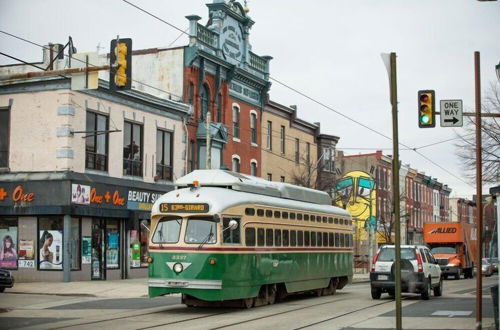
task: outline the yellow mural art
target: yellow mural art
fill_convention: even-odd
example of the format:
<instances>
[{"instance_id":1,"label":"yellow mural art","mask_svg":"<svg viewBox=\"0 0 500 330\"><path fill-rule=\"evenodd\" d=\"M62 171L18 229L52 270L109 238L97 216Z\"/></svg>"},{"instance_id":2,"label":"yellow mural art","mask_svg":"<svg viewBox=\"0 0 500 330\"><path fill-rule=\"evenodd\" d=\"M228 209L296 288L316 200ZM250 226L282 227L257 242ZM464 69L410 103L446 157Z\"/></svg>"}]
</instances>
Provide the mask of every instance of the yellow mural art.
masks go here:
<instances>
[{"instance_id":1,"label":"yellow mural art","mask_svg":"<svg viewBox=\"0 0 500 330\"><path fill-rule=\"evenodd\" d=\"M345 209L351 214L356 223L355 238L359 240L367 240L367 230L370 224L374 226L376 223L376 196L375 181L371 175L362 171L353 171L346 174L343 178L339 180L336 186L337 193L335 197L335 201L336 205Z\"/></svg>"}]
</instances>

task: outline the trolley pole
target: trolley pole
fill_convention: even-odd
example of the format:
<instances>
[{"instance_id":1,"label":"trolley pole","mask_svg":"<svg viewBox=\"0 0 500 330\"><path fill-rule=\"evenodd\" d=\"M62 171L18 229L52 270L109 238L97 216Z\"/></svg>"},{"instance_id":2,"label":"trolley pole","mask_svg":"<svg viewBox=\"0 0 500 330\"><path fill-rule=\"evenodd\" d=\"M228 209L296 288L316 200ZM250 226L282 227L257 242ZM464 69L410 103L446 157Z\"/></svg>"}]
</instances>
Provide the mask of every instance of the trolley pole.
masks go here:
<instances>
[{"instance_id":1,"label":"trolley pole","mask_svg":"<svg viewBox=\"0 0 500 330\"><path fill-rule=\"evenodd\" d=\"M476 131L475 129L476 137L476 204L478 219L477 259L476 296L476 329L482 329L482 271L481 267L482 261L482 246L483 222L482 215L483 211L482 206L482 150L481 127L481 113L480 68L480 54L477 50L474 54L475 76L475 99Z\"/></svg>"},{"instance_id":2,"label":"trolley pole","mask_svg":"<svg viewBox=\"0 0 500 330\"><path fill-rule=\"evenodd\" d=\"M393 214L395 233L395 287L396 309L396 329L402 329L401 287L401 258L400 247L401 243L400 228L400 218L399 173L399 156L398 125L397 89L396 58L396 53L392 52L390 55L390 85L392 110L393 132L393 152L392 169L393 189L392 193L393 199Z\"/></svg>"}]
</instances>

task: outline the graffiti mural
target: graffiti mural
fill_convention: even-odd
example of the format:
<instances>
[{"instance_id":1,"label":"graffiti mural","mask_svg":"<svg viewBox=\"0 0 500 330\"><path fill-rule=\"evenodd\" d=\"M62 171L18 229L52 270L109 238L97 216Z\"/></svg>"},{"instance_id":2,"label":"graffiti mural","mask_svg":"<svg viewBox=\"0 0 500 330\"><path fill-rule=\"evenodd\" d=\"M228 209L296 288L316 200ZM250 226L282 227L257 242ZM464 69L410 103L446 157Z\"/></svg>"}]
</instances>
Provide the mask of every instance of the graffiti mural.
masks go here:
<instances>
[{"instance_id":1,"label":"graffiti mural","mask_svg":"<svg viewBox=\"0 0 500 330\"><path fill-rule=\"evenodd\" d=\"M371 175L362 171L353 171L346 174L343 178L339 180L336 186L336 192L335 201L336 205L345 209L349 212L355 221L357 237L358 240L367 240L367 231L370 225L375 226L376 224L376 196L375 181Z\"/></svg>"}]
</instances>

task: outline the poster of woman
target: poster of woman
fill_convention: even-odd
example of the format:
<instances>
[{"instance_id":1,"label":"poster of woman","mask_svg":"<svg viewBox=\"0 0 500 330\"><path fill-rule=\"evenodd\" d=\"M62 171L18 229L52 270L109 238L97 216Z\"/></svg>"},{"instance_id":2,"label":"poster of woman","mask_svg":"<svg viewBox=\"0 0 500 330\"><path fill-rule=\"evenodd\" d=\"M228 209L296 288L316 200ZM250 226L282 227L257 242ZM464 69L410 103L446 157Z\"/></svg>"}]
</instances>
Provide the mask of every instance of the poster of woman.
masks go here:
<instances>
[{"instance_id":1,"label":"poster of woman","mask_svg":"<svg viewBox=\"0 0 500 330\"><path fill-rule=\"evenodd\" d=\"M62 260L63 256L62 241L62 231L52 230L44 230L40 232L39 249L39 269L53 269L58 270L62 269Z\"/></svg>"},{"instance_id":2,"label":"poster of woman","mask_svg":"<svg viewBox=\"0 0 500 330\"><path fill-rule=\"evenodd\" d=\"M17 269L17 261L18 257L17 252L17 232L13 230L12 231L8 230L0 230L0 267L10 269Z\"/></svg>"}]
</instances>

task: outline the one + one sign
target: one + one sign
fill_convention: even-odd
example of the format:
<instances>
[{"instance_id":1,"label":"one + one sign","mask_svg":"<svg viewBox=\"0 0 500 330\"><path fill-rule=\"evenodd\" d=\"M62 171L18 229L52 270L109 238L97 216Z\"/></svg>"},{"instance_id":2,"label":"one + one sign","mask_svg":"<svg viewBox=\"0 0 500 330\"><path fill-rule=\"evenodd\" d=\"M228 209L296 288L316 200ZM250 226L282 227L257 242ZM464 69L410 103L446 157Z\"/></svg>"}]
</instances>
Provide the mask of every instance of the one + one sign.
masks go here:
<instances>
[{"instance_id":1,"label":"one + one sign","mask_svg":"<svg viewBox=\"0 0 500 330\"><path fill-rule=\"evenodd\" d=\"M463 127L463 109L462 100L440 100L440 121L441 127Z\"/></svg>"}]
</instances>

